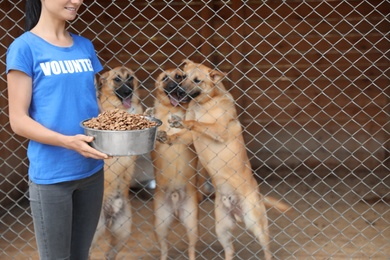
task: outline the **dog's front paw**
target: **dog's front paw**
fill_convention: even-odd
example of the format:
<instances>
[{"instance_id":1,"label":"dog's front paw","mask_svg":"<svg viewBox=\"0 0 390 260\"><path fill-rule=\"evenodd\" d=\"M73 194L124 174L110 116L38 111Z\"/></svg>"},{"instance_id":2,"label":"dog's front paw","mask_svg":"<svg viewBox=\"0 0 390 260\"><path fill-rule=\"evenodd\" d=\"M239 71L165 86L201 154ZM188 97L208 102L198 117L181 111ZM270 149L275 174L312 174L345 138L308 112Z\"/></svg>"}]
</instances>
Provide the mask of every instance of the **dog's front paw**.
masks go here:
<instances>
[{"instance_id":1,"label":"dog's front paw","mask_svg":"<svg viewBox=\"0 0 390 260\"><path fill-rule=\"evenodd\" d=\"M166 132L164 131L157 131L156 138L156 140L160 142L161 143L165 143L163 144L167 143L168 139L168 136Z\"/></svg>"},{"instance_id":2,"label":"dog's front paw","mask_svg":"<svg viewBox=\"0 0 390 260\"><path fill-rule=\"evenodd\" d=\"M182 128L184 127L182 121L182 120L179 116L175 115L172 115L170 119L169 118L168 122L170 126L170 127L177 128Z\"/></svg>"},{"instance_id":3,"label":"dog's front paw","mask_svg":"<svg viewBox=\"0 0 390 260\"><path fill-rule=\"evenodd\" d=\"M153 107L149 107L145 110L144 115L144 116L153 117L154 115L154 108Z\"/></svg>"}]
</instances>

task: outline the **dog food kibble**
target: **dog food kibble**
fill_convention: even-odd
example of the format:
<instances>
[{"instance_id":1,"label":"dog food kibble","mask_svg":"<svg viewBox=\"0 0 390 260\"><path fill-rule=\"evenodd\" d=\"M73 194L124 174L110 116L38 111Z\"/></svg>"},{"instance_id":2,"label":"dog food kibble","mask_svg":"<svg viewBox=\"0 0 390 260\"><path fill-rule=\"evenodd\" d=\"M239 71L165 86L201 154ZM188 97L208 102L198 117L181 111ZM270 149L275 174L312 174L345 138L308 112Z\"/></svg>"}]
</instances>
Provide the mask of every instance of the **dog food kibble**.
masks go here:
<instances>
[{"instance_id":1,"label":"dog food kibble","mask_svg":"<svg viewBox=\"0 0 390 260\"><path fill-rule=\"evenodd\" d=\"M117 109L106 111L101 113L96 117L84 122L83 125L88 128L100 130L114 130L118 131L129 130L141 130L145 129L150 128L157 125L157 123L153 121L148 120L145 116L138 114L130 114L123 110Z\"/></svg>"}]
</instances>

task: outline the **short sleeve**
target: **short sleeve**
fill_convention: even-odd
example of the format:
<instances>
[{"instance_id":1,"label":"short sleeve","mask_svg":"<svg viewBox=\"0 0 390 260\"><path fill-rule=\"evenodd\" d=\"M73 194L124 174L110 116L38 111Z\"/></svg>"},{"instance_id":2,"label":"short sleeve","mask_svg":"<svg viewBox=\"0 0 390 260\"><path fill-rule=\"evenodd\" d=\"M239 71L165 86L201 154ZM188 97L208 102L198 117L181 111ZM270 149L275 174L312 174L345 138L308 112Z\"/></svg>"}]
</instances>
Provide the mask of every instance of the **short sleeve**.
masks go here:
<instances>
[{"instance_id":1,"label":"short sleeve","mask_svg":"<svg viewBox=\"0 0 390 260\"><path fill-rule=\"evenodd\" d=\"M32 53L30 47L27 42L20 38L18 38L14 40L14 41L9 47L7 50L6 59L6 73L7 73L11 70L16 70L21 71L27 74L28 76L33 77L33 64Z\"/></svg>"},{"instance_id":2,"label":"short sleeve","mask_svg":"<svg viewBox=\"0 0 390 260\"><path fill-rule=\"evenodd\" d=\"M92 65L94 69L95 74L98 73L103 70L103 67L97 56L97 54L91 41L89 41L90 45L90 49L89 50L91 54L91 59Z\"/></svg>"}]
</instances>

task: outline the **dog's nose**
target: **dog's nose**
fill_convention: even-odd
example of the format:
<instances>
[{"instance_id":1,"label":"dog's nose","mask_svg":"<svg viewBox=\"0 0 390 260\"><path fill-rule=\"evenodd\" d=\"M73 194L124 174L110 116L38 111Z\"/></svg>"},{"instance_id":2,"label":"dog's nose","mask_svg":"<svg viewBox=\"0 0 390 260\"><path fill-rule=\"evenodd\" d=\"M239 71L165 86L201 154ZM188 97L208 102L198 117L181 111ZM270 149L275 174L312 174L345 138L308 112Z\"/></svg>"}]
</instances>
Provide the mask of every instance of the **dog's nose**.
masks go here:
<instances>
[{"instance_id":1,"label":"dog's nose","mask_svg":"<svg viewBox=\"0 0 390 260\"><path fill-rule=\"evenodd\" d=\"M176 94L179 98L183 98L183 97L187 96L187 93L183 88L179 87L178 89L177 87Z\"/></svg>"},{"instance_id":2,"label":"dog's nose","mask_svg":"<svg viewBox=\"0 0 390 260\"><path fill-rule=\"evenodd\" d=\"M119 88L115 90L117 91L115 91L117 95L119 95L122 99L127 97L131 95L133 91L132 87L127 85L123 85Z\"/></svg>"},{"instance_id":3,"label":"dog's nose","mask_svg":"<svg viewBox=\"0 0 390 260\"><path fill-rule=\"evenodd\" d=\"M187 93L186 92L183 88L179 87L177 90L177 95L180 97L186 96Z\"/></svg>"}]
</instances>

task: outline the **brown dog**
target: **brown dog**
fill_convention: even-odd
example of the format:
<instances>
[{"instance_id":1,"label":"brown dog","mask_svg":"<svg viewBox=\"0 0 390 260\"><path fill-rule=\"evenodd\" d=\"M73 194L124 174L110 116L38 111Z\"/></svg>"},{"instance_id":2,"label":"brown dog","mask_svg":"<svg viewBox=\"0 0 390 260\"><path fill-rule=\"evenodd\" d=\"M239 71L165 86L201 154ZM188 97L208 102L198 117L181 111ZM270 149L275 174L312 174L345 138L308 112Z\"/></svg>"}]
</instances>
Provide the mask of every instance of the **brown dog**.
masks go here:
<instances>
[{"instance_id":1,"label":"brown dog","mask_svg":"<svg viewBox=\"0 0 390 260\"><path fill-rule=\"evenodd\" d=\"M197 167L198 159L193 149L186 144L178 143L174 145L169 145L157 142L151 154L155 173L156 187L154 197L154 204L155 218L154 223L156 236L160 245L161 255L161 259L164 260L168 258L168 250L167 237L170 225L175 218L179 219L186 229L189 243L189 247L188 251L190 260L195 260L195 245L198 238L198 201L196 183ZM159 129L164 131L169 134L173 134L179 131L178 129L169 127L168 119L173 115L185 118L186 108L190 99L181 97L181 90L178 84L182 81L181 75L179 70L171 69L163 72L159 75L155 83L156 89L155 93L156 97L154 107L154 116L163 122Z\"/></svg>"},{"instance_id":2,"label":"brown dog","mask_svg":"<svg viewBox=\"0 0 390 260\"><path fill-rule=\"evenodd\" d=\"M193 143L200 161L210 175L215 189L215 210L216 234L225 251L225 259L233 259L234 251L231 232L236 222L244 222L246 228L254 234L260 243L264 251L265 259L270 260L272 256L269 246L268 222L265 204L274 206L283 211L289 210L288 206L274 199L262 196L259 191L258 184L253 176L242 134L242 128L238 119L233 97L226 90L221 81L225 75L219 71L213 70L203 65L195 63L185 59L182 76L183 80L180 84L183 99L191 98L184 120L177 116L173 115L169 126L179 128L183 131L174 134L165 136L160 133L159 140L171 144L178 142Z\"/></svg>"},{"instance_id":3,"label":"brown dog","mask_svg":"<svg viewBox=\"0 0 390 260\"><path fill-rule=\"evenodd\" d=\"M136 156L128 156L124 157L115 157L105 160L105 189L104 194L103 207L97 231L95 237L95 242L107 230L110 247L106 253L106 259L115 259L118 253L126 243L131 233L131 207L129 197L129 185L134 173ZM98 94L99 105L102 111L111 110L117 108L125 110L131 113L141 114L143 110L140 103L138 90L139 84L132 70L125 67L117 67L101 75L99 83Z\"/></svg>"}]
</instances>

